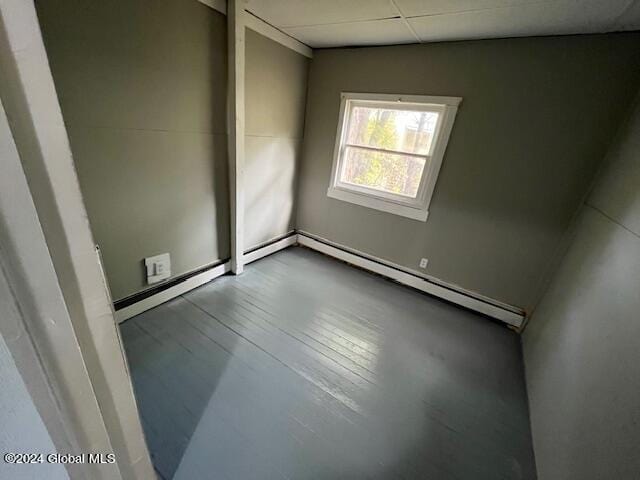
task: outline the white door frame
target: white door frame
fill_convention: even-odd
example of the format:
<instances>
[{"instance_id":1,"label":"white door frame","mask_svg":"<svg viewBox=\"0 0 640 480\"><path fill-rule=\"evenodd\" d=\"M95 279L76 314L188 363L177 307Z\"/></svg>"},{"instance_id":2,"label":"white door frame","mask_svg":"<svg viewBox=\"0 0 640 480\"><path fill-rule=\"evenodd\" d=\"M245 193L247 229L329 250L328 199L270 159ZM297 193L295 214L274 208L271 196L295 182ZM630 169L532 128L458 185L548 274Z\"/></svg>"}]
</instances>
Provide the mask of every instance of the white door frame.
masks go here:
<instances>
[{"instance_id":1,"label":"white door frame","mask_svg":"<svg viewBox=\"0 0 640 480\"><path fill-rule=\"evenodd\" d=\"M13 139L4 110L0 104L0 319L0 334L5 340L28 390L50 434L58 452L73 453L92 452L109 453L113 451L66 306ZM67 465L70 478L121 478L117 469L111 466L101 469L92 468L88 465ZM36 452L46 454L55 452Z\"/></svg>"},{"instance_id":2,"label":"white door frame","mask_svg":"<svg viewBox=\"0 0 640 480\"><path fill-rule=\"evenodd\" d=\"M32 0L0 0L0 97L3 107L0 117L0 179L0 228L0 298L9 310L8 315L12 322L0 322L12 355L57 448L85 453L116 453L117 465L85 465L67 468L71 478L110 479L151 479L155 476L146 445L107 285L104 279L89 225L34 5Z\"/></svg>"}]
</instances>

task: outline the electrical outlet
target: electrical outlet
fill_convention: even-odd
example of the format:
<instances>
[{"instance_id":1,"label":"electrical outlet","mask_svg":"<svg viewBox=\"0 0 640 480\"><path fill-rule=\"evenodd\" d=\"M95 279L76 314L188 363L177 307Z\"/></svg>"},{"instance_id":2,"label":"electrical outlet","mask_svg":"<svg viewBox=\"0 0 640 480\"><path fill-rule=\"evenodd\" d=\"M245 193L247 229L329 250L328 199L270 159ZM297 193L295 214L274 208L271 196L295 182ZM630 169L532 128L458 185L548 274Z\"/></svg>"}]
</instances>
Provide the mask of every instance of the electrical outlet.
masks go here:
<instances>
[{"instance_id":1,"label":"electrical outlet","mask_svg":"<svg viewBox=\"0 0 640 480\"><path fill-rule=\"evenodd\" d=\"M422 258L420 261L419 266L420 268L425 269L427 268L428 264L428 259L426 258Z\"/></svg>"},{"instance_id":2,"label":"electrical outlet","mask_svg":"<svg viewBox=\"0 0 640 480\"><path fill-rule=\"evenodd\" d=\"M170 277L171 275L171 265L169 253L159 255L145 258L144 260L145 264L148 284L152 284L157 283Z\"/></svg>"}]
</instances>

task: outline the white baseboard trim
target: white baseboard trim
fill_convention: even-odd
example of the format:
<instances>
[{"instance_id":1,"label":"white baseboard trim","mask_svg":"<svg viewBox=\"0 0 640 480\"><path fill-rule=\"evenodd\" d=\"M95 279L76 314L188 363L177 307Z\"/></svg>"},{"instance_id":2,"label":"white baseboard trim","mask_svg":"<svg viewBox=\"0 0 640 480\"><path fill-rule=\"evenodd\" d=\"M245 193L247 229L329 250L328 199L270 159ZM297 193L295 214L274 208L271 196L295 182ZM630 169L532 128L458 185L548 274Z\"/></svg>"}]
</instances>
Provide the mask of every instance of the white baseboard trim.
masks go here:
<instances>
[{"instance_id":1,"label":"white baseboard trim","mask_svg":"<svg viewBox=\"0 0 640 480\"><path fill-rule=\"evenodd\" d=\"M120 309L115 312L117 323L121 323L126 320L190 291L212 280L225 274L230 271L230 262L223 263L225 264L218 265L206 271L189 278L169 288L130 305Z\"/></svg>"},{"instance_id":2,"label":"white baseboard trim","mask_svg":"<svg viewBox=\"0 0 640 480\"><path fill-rule=\"evenodd\" d=\"M276 252L297 244L297 234L291 233L290 235L277 241L256 249L244 254L244 264L246 265Z\"/></svg>"},{"instance_id":3,"label":"white baseboard trim","mask_svg":"<svg viewBox=\"0 0 640 480\"><path fill-rule=\"evenodd\" d=\"M516 328L520 328L524 322L525 314L512 311L508 309L468 295L464 293L432 283L428 280L387 265L385 261L379 260L374 257L349 249L351 252L318 240L299 232L298 237L299 244L327 255L396 281L402 284L435 296L501 321Z\"/></svg>"},{"instance_id":4,"label":"white baseboard trim","mask_svg":"<svg viewBox=\"0 0 640 480\"><path fill-rule=\"evenodd\" d=\"M199 274L193 276L182 282L128 306L120 309L115 312L117 322L121 323L126 320L190 291L223 275L230 271L230 263L226 262ZM297 234L293 233L286 237L256 249L244 255L244 265L248 264L269 255L294 245L297 243Z\"/></svg>"},{"instance_id":5,"label":"white baseboard trim","mask_svg":"<svg viewBox=\"0 0 640 480\"><path fill-rule=\"evenodd\" d=\"M496 319L519 329L524 324L525 312L517 312L515 307L501 306L456 290L452 287L444 287L419 276L409 273L390 265L385 261L340 245L333 245L327 240L320 241L302 232L298 232L245 254L243 259L246 265L276 252L297 244L304 246L329 256L391 279L408 286ZM119 323L192 290L225 274L230 271L230 263L226 262L156 294L116 311L116 318Z\"/></svg>"}]
</instances>

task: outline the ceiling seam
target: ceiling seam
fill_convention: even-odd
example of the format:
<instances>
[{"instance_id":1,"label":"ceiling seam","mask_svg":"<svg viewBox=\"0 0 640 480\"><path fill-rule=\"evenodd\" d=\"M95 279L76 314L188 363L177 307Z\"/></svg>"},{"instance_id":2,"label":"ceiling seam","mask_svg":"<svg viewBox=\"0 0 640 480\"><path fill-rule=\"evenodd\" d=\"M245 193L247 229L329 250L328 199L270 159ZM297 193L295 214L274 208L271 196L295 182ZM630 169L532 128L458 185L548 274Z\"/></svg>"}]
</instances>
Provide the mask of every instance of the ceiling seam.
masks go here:
<instances>
[{"instance_id":1,"label":"ceiling seam","mask_svg":"<svg viewBox=\"0 0 640 480\"><path fill-rule=\"evenodd\" d=\"M309 45L298 39L292 35L282 30L281 28L274 25L247 9L245 9L245 12L254 17L260 20L271 27L280 32L284 35L313 50L313 49L314 48Z\"/></svg>"},{"instance_id":2,"label":"ceiling seam","mask_svg":"<svg viewBox=\"0 0 640 480\"><path fill-rule=\"evenodd\" d=\"M458 16L471 17L476 15L493 17L497 15L503 16L502 12L506 10L508 15L514 9L514 15L524 8L527 13L526 7L536 7L534 12L561 5L560 13L564 12L564 3L569 8L577 0L531 0L513 5L497 5L480 8L456 9L448 12L416 14L423 8L417 9L412 16L404 14L401 0L386 0L390 15L376 18L365 18L357 20L331 19L325 23L279 25L281 26L270 25L280 32L308 47L309 45L297 39L297 35L306 36L305 29L309 29L309 35L315 39L312 28L317 30L316 37L322 38L321 43L325 46L317 48L331 48L335 46L343 46L340 41L331 43L330 39L333 25L346 38L353 34L348 27L353 27L354 32L364 31L368 36L375 36L377 27L386 32L388 26L390 35L399 35L401 31L405 42L426 43L459 39L449 39L444 33L444 38L429 38L428 29L423 32L426 36L424 40L419 33L422 27L419 19L424 19L429 26L429 17L433 17L433 23L449 18L451 22ZM631 30L635 22L625 21L625 16L630 16L640 4L640 0L618 0L613 2L617 8L606 16L606 22L602 18L591 26L599 24L601 28L592 31L588 25L578 31L565 32L562 28L556 35L564 35L580 33L596 33L620 30ZM506 37L527 37L547 34L526 33L512 34ZM486 28L487 36L478 38L505 38L501 35L494 37L492 28ZM372 45L386 45L391 44L384 40L387 35L382 33L382 43L376 43ZM357 46L361 43L351 44L349 40L343 40L347 46ZM403 31L396 20L401 20L406 27ZM198 0L204 3L217 2L222 0ZM251 12L254 17L262 18ZM537 25L532 25L534 31ZM310 40L312 44L316 40Z\"/></svg>"},{"instance_id":3,"label":"ceiling seam","mask_svg":"<svg viewBox=\"0 0 640 480\"><path fill-rule=\"evenodd\" d=\"M639 4L640 0L629 0L629 2L616 17L612 20L612 26L617 27L615 26L619 26L621 20L634 6Z\"/></svg>"},{"instance_id":4,"label":"ceiling seam","mask_svg":"<svg viewBox=\"0 0 640 480\"><path fill-rule=\"evenodd\" d=\"M414 29L397 4L395 0L390 0L391 3L398 13L402 19L405 25L414 37L418 43L422 43L422 40Z\"/></svg>"},{"instance_id":5,"label":"ceiling seam","mask_svg":"<svg viewBox=\"0 0 640 480\"><path fill-rule=\"evenodd\" d=\"M412 15L405 17L408 19L423 18L444 16L464 14L481 12L499 10L520 8L526 6L550 4L563 2L563 0L540 0L542 1L527 2L527 3L496 6L483 8L469 9L428 14L416 15ZM629 0L633 2L635 0Z\"/></svg>"},{"instance_id":6,"label":"ceiling seam","mask_svg":"<svg viewBox=\"0 0 640 480\"><path fill-rule=\"evenodd\" d=\"M358 20L347 21L335 22L324 23L310 24L288 25L283 25L278 28L301 28L310 27L325 26L342 25L358 23L374 22L379 21L396 19L400 19L402 15L395 15L397 16L383 17L370 19Z\"/></svg>"}]
</instances>

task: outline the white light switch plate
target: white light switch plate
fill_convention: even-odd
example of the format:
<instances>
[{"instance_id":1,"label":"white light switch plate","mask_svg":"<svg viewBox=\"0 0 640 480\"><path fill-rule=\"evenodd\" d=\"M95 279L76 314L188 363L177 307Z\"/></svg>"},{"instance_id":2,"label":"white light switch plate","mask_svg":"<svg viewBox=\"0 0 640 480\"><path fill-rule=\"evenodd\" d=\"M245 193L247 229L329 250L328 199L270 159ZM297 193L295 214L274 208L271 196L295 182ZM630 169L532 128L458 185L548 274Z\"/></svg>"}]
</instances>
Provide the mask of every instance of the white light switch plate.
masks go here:
<instances>
[{"instance_id":1,"label":"white light switch plate","mask_svg":"<svg viewBox=\"0 0 640 480\"><path fill-rule=\"evenodd\" d=\"M171 262L169 253L159 255L145 258L145 264L147 276L147 283L152 284L157 283L170 277L171 275Z\"/></svg>"}]
</instances>

